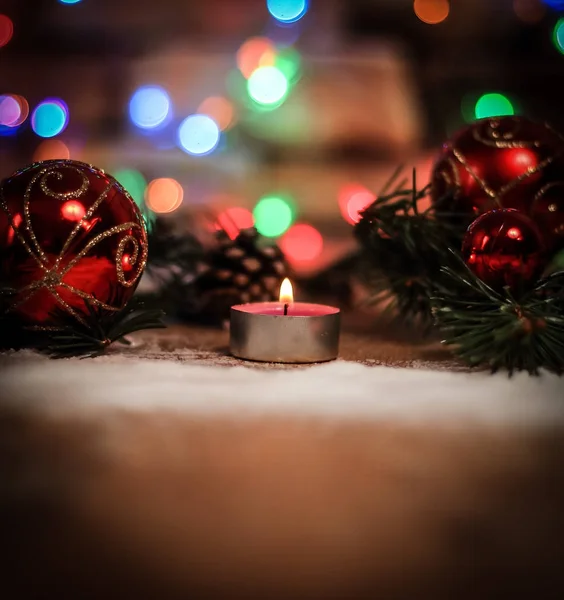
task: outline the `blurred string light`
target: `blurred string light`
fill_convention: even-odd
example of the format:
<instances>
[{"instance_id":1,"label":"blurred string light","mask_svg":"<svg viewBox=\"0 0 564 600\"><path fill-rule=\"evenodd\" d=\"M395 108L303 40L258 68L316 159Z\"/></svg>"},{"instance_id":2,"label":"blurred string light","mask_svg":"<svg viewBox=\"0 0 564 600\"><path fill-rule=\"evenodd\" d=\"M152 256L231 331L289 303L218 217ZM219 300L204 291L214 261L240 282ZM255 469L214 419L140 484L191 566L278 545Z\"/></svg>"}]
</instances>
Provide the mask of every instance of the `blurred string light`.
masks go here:
<instances>
[{"instance_id":1,"label":"blurred string light","mask_svg":"<svg viewBox=\"0 0 564 600\"><path fill-rule=\"evenodd\" d=\"M247 40L238 50L236 59L238 68L245 78L249 79L253 72L260 67L269 66L274 66L276 57L276 50L272 41L267 38L261 37L254 37Z\"/></svg>"},{"instance_id":2,"label":"blurred string light","mask_svg":"<svg viewBox=\"0 0 564 600\"><path fill-rule=\"evenodd\" d=\"M143 86L136 91L130 99L129 108L130 117L133 124L142 129L152 130L164 125L171 119L171 102L168 93L161 86Z\"/></svg>"},{"instance_id":3,"label":"blurred string light","mask_svg":"<svg viewBox=\"0 0 564 600\"><path fill-rule=\"evenodd\" d=\"M184 191L179 182L171 178L159 178L150 182L146 190L145 199L147 206L153 211L157 213L169 213L175 211L182 203L184 195Z\"/></svg>"},{"instance_id":4,"label":"blurred string light","mask_svg":"<svg viewBox=\"0 0 564 600\"><path fill-rule=\"evenodd\" d=\"M360 221L360 213L376 199L375 194L360 184L354 183L344 185L340 190L338 200L340 210L343 217L348 223L354 225Z\"/></svg>"},{"instance_id":5,"label":"blurred string light","mask_svg":"<svg viewBox=\"0 0 564 600\"><path fill-rule=\"evenodd\" d=\"M313 261L321 255L323 248L323 238L320 232L312 226L307 224L300 223L292 226L283 236L280 240L280 247L288 259L292 263L305 263Z\"/></svg>"},{"instance_id":6,"label":"blurred string light","mask_svg":"<svg viewBox=\"0 0 564 600\"><path fill-rule=\"evenodd\" d=\"M50 138L60 134L67 127L69 120L69 113L67 105L61 99L47 99L40 103L35 109L32 114L31 121L33 131L39 136L45 138Z\"/></svg>"},{"instance_id":7,"label":"blurred string light","mask_svg":"<svg viewBox=\"0 0 564 600\"><path fill-rule=\"evenodd\" d=\"M274 18L282 23L287 24L294 23L304 17L308 10L308 0L266 0L267 8L269 12Z\"/></svg>"},{"instance_id":8,"label":"blurred string light","mask_svg":"<svg viewBox=\"0 0 564 600\"><path fill-rule=\"evenodd\" d=\"M515 114L515 110L509 98L499 93L488 93L481 96L476 103L475 108L475 115L476 119L480 119L499 116L510 116Z\"/></svg>"},{"instance_id":9,"label":"blurred string light","mask_svg":"<svg viewBox=\"0 0 564 600\"><path fill-rule=\"evenodd\" d=\"M289 89L288 81L283 72L276 67L267 66L269 67L259 67L249 78L247 87L249 95L253 101L260 105L274 107L281 105L287 96Z\"/></svg>"},{"instance_id":10,"label":"blurred string light","mask_svg":"<svg viewBox=\"0 0 564 600\"><path fill-rule=\"evenodd\" d=\"M554 27L553 34L553 41L556 47L560 53L564 54L564 18L560 18L556 23Z\"/></svg>"},{"instance_id":11,"label":"blurred string light","mask_svg":"<svg viewBox=\"0 0 564 600\"><path fill-rule=\"evenodd\" d=\"M237 236L240 230L253 227L255 222L253 215L249 210L243 207L231 207L219 213L215 226L215 230L224 230L231 239L235 239Z\"/></svg>"},{"instance_id":12,"label":"blurred string light","mask_svg":"<svg viewBox=\"0 0 564 600\"><path fill-rule=\"evenodd\" d=\"M186 118L180 125L178 131L178 143L182 150L189 154L196 156L203 156L211 154L217 147L219 143L221 135L220 129L218 125L210 116L201 114L195 114Z\"/></svg>"},{"instance_id":13,"label":"blurred string light","mask_svg":"<svg viewBox=\"0 0 564 600\"><path fill-rule=\"evenodd\" d=\"M438 24L446 20L450 12L450 4L449 0L414 0L414 11L417 17L426 24Z\"/></svg>"},{"instance_id":14,"label":"blurred string light","mask_svg":"<svg viewBox=\"0 0 564 600\"><path fill-rule=\"evenodd\" d=\"M29 114L29 105L26 99L22 96L11 94L7 94L5 95L0 95L0 125L11 128L16 128L25 122Z\"/></svg>"},{"instance_id":15,"label":"blurred string light","mask_svg":"<svg viewBox=\"0 0 564 600\"><path fill-rule=\"evenodd\" d=\"M197 112L208 116L213 119L221 131L226 131L234 125L235 119L235 110L233 104L226 98L218 96L219 97L209 97L202 102L198 108Z\"/></svg>"},{"instance_id":16,"label":"blurred string light","mask_svg":"<svg viewBox=\"0 0 564 600\"><path fill-rule=\"evenodd\" d=\"M34 153L33 158L34 161L40 161L58 159L70 159L70 149L63 141L55 139L48 139L40 143Z\"/></svg>"},{"instance_id":17,"label":"blurred string light","mask_svg":"<svg viewBox=\"0 0 564 600\"><path fill-rule=\"evenodd\" d=\"M294 212L288 201L281 197L277 196L266 196L259 201L253 210L253 214L255 225L259 233L267 237L276 237L282 235L291 225L294 218Z\"/></svg>"},{"instance_id":18,"label":"blurred string light","mask_svg":"<svg viewBox=\"0 0 564 600\"><path fill-rule=\"evenodd\" d=\"M0 13L0 48L8 44L12 38L14 29L12 20L6 15Z\"/></svg>"},{"instance_id":19,"label":"blurred string light","mask_svg":"<svg viewBox=\"0 0 564 600\"><path fill-rule=\"evenodd\" d=\"M142 173L134 169L117 169L113 174L115 178L129 193L137 205L142 209L144 206L144 201L147 183Z\"/></svg>"},{"instance_id":20,"label":"blurred string light","mask_svg":"<svg viewBox=\"0 0 564 600\"><path fill-rule=\"evenodd\" d=\"M84 205L80 202L76 200L69 200L62 204L61 209L61 213L64 218L70 221L76 222L80 221L85 216L86 212Z\"/></svg>"},{"instance_id":21,"label":"blurred string light","mask_svg":"<svg viewBox=\"0 0 564 600\"><path fill-rule=\"evenodd\" d=\"M513 4L513 8L516 15L521 21L528 23L536 23L542 20L546 13L546 6L539 0L514 0Z\"/></svg>"}]
</instances>

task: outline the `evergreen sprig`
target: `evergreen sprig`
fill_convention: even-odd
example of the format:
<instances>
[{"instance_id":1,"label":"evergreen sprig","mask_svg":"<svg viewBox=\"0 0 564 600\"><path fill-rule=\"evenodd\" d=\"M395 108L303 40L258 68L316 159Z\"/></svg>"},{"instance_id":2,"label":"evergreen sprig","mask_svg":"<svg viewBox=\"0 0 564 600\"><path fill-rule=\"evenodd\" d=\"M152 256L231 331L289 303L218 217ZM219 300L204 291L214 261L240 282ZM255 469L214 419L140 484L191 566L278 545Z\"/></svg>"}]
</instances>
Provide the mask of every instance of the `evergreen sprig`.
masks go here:
<instances>
[{"instance_id":1,"label":"evergreen sprig","mask_svg":"<svg viewBox=\"0 0 564 600\"><path fill-rule=\"evenodd\" d=\"M12 313L5 314L0 320L1 343L0 347L4 349L17 349L30 348L44 353L53 358L92 357L100 355L114 342L129 344L126 337L135 331L165 327L163 321L164 313L160 310L144 310L140 303L133 300L124 308L119 311L110 311L85 300L85 308L78 313L82 321L78 321L73 315L61 309L56 309L51 315L47 326L32 325Z\"/></svg>"},{"instance_id":2,"label":"evergreen sprig","mask_svg":"<svg viewBox=\"0 0 564 600\"><path fill-rule=\"evenodd\" d=\"M443 336L443 343L448 346L461 358L471 366L488 366L493 373L504 368L510 375L517 371L526 371L536 376L542 368L560 375L564 372L564 271L555 273L537 283L533 288L516 297L507 287L500 292L495 291L474 275L457 255L457 268L444 267L443 272L446 277L432 299L434 319Z\"/></svg>"},{"instance_id":3,"label":"evergreen sprig","mask_svg":"<svg viewBox=\"0 0 564 600\"><path fill-rule=\"evenodd\" d=\"M444 213L437 220L436 213L444 201L434 204L430 201L431 185L418 189L415 168L412 173L411 187L406 179L399 179L403 167L399 167L394 173L374 202L363 211L354 232L361 246L360 272L371 293L370 302L374 304L387 303L387 310L394 311L404 322L420 324L427 331L431 329L433 322L430 299L448 257L447 248L461 239L461 227L456 224L457 220ZM428 200L429 206L421 210L422 200Z\"/></svg>"}]
</instances>

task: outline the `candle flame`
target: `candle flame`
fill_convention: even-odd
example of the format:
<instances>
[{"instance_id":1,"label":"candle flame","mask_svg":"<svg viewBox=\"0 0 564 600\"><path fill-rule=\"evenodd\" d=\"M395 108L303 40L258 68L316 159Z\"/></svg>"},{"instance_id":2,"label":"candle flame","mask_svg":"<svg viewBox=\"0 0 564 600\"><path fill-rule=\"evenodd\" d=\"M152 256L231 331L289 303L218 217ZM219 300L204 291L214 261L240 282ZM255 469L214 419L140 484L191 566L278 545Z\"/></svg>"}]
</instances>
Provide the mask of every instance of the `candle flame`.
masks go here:
<instances>
[{"instance_id":1,"label":"candle flame","mask_svg":"<svg viewBox=\"0 0 564 600\"><path fill-rule=\"evenodd\" d=\"M293 288L291 283L289 279L285 278L282 283L280 289L280 293L279 298L280 302L287 303L293 303Z\"/></svg>"}]
</instances>

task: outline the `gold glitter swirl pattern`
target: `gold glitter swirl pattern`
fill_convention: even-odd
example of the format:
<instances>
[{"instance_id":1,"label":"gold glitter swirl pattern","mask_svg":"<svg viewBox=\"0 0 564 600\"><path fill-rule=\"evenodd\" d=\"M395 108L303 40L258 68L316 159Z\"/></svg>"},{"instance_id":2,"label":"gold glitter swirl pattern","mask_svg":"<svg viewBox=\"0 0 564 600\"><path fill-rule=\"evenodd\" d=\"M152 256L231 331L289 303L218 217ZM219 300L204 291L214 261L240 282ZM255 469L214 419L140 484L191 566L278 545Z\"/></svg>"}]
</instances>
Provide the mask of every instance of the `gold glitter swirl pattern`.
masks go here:
<instances>
[{"instance_id":1,"label":"gold glitter swirl pattern","mask_svg":"<svg viewBox=\"0 0 564 600\"><path fill-rule=\"evenodd\" d=\"M69 198L80 198L86 193L89 187L89 181L82 171L76 167L68 165L69 166L63 166L48 168L40 173L34 178L33 183L37 178L41 177L40 188L45 195L61 200L65 200ZM79 188L75 190L71 190L61 193L56 192L47 185L47 180L51 177L60 181L65 177L57 168L62 168L76 172L81 177L82 182Z\"/></svg>"},{"instance_id":2,"label":"gold glitter swirl pattern","mask_svg":"<svg viewBox=\"0 0 564 600\"><path fill-rule=\"evenodd\" d=\"M46 289L64 309L80 322L85 324L84 319L58 294L57 287L68 290L81 298L110 311L119 311L121 307L115 307L103 302L95 297L62 281L64 276L101 241L124 232L128 233L119 241L115 259L116 276L120 284L127 288L133 287L140 277L146 265L148 252L144 223L127 222L113 227L95 236L62 269L61 267L70 246L85 222L89 220L108 196L112 187L118 183L112 180L72 230L53 264L49 266L49 259L39 244L32 226L30 208L32 190L39 180L40 190L46 195L59 200L82 197L89 190L89 180L77 166L56 164L47 166L33 176L24 193L23 210L24 215L23 228L31 241L31 245L17 226L5 199L3 190L0 185L0 207L8 217L15 236L27 252L38 264L44 272L43 277L32 282L18 291L18 300L8 308L8 312L27 302L39 289ZM82 181L78 189L61 193L57 193L49 187L48 182L51 177L61 181L65 176L59 169L70 170L80 174ZM128 243L133 249L128 259L130 265L136 267L134 272L128 280L125 276L122 261ZM134 230L141 230L141 242L131 234ZM94 170L93 166L82 163L75 164ZM135 205L129 194L125 193L126 197Z\"/></svg>"},{"instance_id":3,"label":"gold glitter swirl pattern","mask_svg":"<svg viewBox=\"0 0 564 600\"><path fill-rule=\"evenodd\" d=\"M147 247L145 244L141 249L141 259L138 263L140 245L136 238L131 235L128 235L120 240L116 256L116 269L118 279L123 286L128 287L132 287L140 277L145 267L147 259ZM126 247L130 243L133 249L132 254L128 257L129 263L132 267L136 267L136 271L131 279L126 279L123 267L123 259Z\"/></svg>"},{"instance_id":4,"label":"gold glitter swirl pattern","mask_svg":"<svg viewBox=\"0 0 564 600\"><path fill-rule=\"evenodd\" d=\"M504 148L532 148L540 146L540 142L536 141L529 142L517 139L521 128L520 122L516 120L511 121L513 125L511 130L500 131L500 122L495 119L488 121L483 128L476 127L473 131L473 136L475 140L489 147L501 149ZM510 122L506 119L505 123ZM481 132L484 128L484 133Z\"/></svg>"}]
</instances>

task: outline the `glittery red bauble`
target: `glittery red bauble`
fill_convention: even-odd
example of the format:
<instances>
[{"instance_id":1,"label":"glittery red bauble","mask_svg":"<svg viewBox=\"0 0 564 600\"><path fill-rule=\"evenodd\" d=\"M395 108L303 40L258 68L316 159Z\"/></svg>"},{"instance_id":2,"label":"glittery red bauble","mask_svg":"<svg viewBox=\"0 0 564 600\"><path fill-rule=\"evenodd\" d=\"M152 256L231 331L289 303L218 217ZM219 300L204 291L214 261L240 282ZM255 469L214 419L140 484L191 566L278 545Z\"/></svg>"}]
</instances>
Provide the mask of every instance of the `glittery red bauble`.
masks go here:
<instances>
[{"instance_id":1,"label":"glittery red bauble","mask_svg":"<svg viewBox=\"0 0 564 600\"><path fill-rule=\"evenodd\" d=\"M84 300L88 299L93 305L113 311L123 308L133 294L146 263L147 255L147 236L143 219L133 200L116 180L99 169L83 163L69 160L52 160L36 163L17 172L0 184L0 305L4 311L17 313L31 324L48 325L51 313L58 307L80 320L86 308Z\"/></svg>"},{"instance_id":2,"label":"glittery red bauble","mask_svg":"<svg viewBox=\"0 0 564 600\"><path fill-rule=\"evenodd\" d=\"M546 265L545 245L540 230L530 218L515 210L510 209L490 211L476 219L469 228L463 242L462 253L466 264L481 280L494 289L500 290L507 285L513 290L518 290L537 280Z\"/></svg>"},{"instance_id":3,"label":"glittery red bauble","mask_svg":"<svg viewBox=\"0 0 564 600\"><path fill-rule=\"evenodd\" d=\"M458 214L467 225L476 217L492 209L515 208L531 217L540 227L546 242L551 249L564 248L564 139L547 125L536 123L525 118L512 116L480 120L458 132L452 139L445 143L433 170L432 179L432 198L438 211Z\"/></svg>"}]
</instances>

